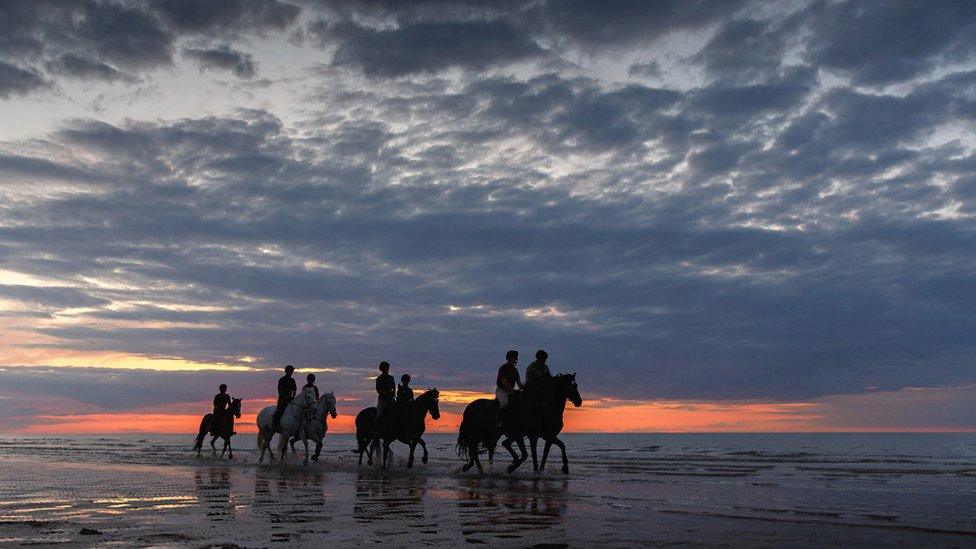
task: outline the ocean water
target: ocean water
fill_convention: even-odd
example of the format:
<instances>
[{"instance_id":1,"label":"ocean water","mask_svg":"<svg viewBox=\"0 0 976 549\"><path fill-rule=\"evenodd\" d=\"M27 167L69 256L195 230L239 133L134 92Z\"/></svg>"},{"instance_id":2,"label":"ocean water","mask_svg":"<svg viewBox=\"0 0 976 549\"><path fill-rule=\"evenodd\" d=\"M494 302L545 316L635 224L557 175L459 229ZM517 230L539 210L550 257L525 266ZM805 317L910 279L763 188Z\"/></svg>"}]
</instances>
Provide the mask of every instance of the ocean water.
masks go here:
<instances>
[{"instance_id":1,"label":"ocean water","mask_svg":"<svg viewBox=\"0 0 976 549\"><path fill-rule=\"evenodd\" d=\"M390 470L357 465L352 434L327 434L320 462L302 466L300 457L290 455L285 465L259 464L253 434L235 436L235 461L191 453L192 435L71 437L0 436L0 543L48 542L86 545L95 541L78 535L82 526L100 531L98 543L125 545L214 545L265 546L280 542L328 542L342 547L366 543L527 546L542 544L629 546L640 545L790 546L859 545L976 547L976 434L565 434L571 473L561 473L559 450L554 448L545 472L533 474L530 460L512 475L505 472L509 456L501 447L484 475L461 472L452 434L427 434L430 462L406 469L406 447L394 444L395 460Z\"/></svg>"}]
</instances>

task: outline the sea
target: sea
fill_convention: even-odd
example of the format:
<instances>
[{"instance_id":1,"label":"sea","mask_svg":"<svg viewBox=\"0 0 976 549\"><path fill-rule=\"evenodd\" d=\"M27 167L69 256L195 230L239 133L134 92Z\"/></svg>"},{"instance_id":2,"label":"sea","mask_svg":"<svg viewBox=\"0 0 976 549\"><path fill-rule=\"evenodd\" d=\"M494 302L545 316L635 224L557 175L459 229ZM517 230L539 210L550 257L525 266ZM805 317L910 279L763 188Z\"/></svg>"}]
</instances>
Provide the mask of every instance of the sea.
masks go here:
<instances>
[{"instance_id":1,"label":"sea","mask_svg":"<svg viewBox=\"0 0 976 549\"><path fill-rule=\"evenodd\" d=\"M559 449L553 448L545 470L534 474L530 460L512 474L505 470L511 459L500 447L484 474L462 471L451 434L427 433L430 461L406 468L407 448L396 443L391 468L357 463L354 435L328 433L319 461L303 466L301 448L283 463L259 463L254 434L234 436L234 459L192 452L193 435L57 436L0 435L0 541L1 545L259 547L308 544L348 547L377 544L392 546L615 547L653 546L780 547L865 546L976 547L976 434L564 434L570 473L562 473Z\"/></svg>"}]
</instances>

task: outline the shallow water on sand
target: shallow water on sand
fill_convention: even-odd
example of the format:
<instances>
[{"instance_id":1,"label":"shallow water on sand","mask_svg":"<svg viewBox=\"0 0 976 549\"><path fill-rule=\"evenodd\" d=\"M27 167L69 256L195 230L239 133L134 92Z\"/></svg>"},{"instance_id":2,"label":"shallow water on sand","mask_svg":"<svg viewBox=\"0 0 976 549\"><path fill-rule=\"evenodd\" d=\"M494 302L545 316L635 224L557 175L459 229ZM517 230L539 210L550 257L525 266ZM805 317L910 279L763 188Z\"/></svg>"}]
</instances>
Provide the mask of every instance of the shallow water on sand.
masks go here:
<instances>
[{"instance_id":1,"label":"shallow water on sand","mask_svg":"<svg viewBox=\"0 0 976 549\"><path fill-rule=\"evenodd\" d=\"M815 546L839 544L975 546L976 538L976 435L911 434L749 435L566 435L571 474L560 473L558 449L543 474L533 476L530 461L514 474L506 474L507 457L499 454L483 476L461 472L450 435L428 434L431 462L405 469L406 449L395 444L396 460L390 471L356 464L351 434L329 434L320 461L304 468L295 456L285 466L258 464L252 435L238 435L234 462L190 453L191 437L157 436L101 437L0 437L0 544L30 543L165 546L236 544L251 547L295 542L352 546L371 543L527 546L549 544L622 546L668 544ZM82 527L101 533L81 536Z\"/></svg>"}]
</instances>

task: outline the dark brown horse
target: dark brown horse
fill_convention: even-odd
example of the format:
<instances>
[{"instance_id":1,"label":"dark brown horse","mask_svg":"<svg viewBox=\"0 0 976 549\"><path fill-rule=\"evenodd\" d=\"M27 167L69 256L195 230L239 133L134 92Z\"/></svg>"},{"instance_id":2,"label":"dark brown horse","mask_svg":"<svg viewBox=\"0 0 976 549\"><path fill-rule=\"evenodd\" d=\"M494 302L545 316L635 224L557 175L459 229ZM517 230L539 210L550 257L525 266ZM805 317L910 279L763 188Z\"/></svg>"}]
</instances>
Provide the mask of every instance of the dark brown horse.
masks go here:
<instances>
[{"instance_id":1,"label":"dark brown horse","mask_svg":"<svg viewBox=\"0 0 976 549\"><path fill-rule=\"evenodd\" d=\"M208 434L213 436L210 442L215 456L216 454L215 441L219 437L225 441L220 456L223 457L224 453L228 451L228 459L233 459L233 454L230 439L234 433L234 418L241 418L242 399L238 398L233 398L227 412L219 425L215 424L213 413L209 413L203 416L199 429L199 433L194 445L193 449L197 451L197 456L200 457L204 439Z\"/></svg>"},{"instance_id":2,"label":"dark brown horse","mask_svg":"<svg viewBox=\"0 0 976 549\"><path fill-rule=\"evenodd\" d=\"M457 449L459 456L468 461L462 468L466 472L476 465L480 473L483 469L478 455L480 446L489 449L489 455L500 437L505 436L502 444L512 456L513 460L506 470L511 473L527 460L527 453L523 438L529 437L534 471L539 472L543 469L551 446L555 445L562 450L563 472L568 473L568 461L564 443L557 437L562 429L566 400L571 401L577 408L583 404L579 393L574 374L558 375L540 380L527 389L523 394L513 396L500 432L495 423L497 401L480 399L470 403L464 412L458 438ZM541 437L545 443L541 465L537 460L537 443ZM518 444L520 453L516 453L512 447L513 442Z\"/></svg>"},{"instance_id":3,"label":"dark brown horse","mask_svg":"<svg viewBox=\"0 0 976 549\"><path fill-rule=\"evenodd\" d=\"M438 402L439 392L436 388L432 388L406 404L392 406L385 414L379 429L378 437L382 444L383 469L388 468L390 453L390 445L397 440L409 446L410 450L407 467L413 467L415 447L419 444L423 451L421 461L426 464L428 460L428 451L422 436L426 430L425 423L428 412L435 421L440 417ZM361 466L363 453L368 453L368 464L372 465L376 424L376 410L374 406L362 410L357 416L356 421L359 462Z\"/></svg>"}]
</instances>

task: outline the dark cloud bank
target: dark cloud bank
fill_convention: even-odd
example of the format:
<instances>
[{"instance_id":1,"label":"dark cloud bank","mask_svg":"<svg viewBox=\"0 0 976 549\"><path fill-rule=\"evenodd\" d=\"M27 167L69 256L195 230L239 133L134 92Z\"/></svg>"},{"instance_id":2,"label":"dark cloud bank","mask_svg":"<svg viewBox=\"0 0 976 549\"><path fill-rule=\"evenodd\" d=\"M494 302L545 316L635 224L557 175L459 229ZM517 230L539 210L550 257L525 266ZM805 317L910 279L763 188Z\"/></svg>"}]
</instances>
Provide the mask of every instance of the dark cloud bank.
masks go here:
<instances>
[{"instance_id":1,"label":"dark cloud bank","mask_svg":"<svg viewBox=\"0 0 976 549\"><path fill-rule=\"evenodd\" d=\"M0 206L0 268L63 281L58 287L0 286L0 296L32 304L38 319L65 307L91 307L92 324L42 328L68 348L119 351L229 363L248 355L266 367L287 362L365 368L385 358L435 384L484 388L507 348L548 348L558 370L577 370L586 389L623 397L796 399L865 390L974 383L976 249L972 133L962 129L976 119L973 3L814 3L778 14L778 4L634 2L613 7L601 2L488 3L235 2L213 5L166 1L126 5L92 2L30 10L15 2L4 9L18 31L0 32L0 97L41 92L56 77L119 80L170 63L181 37L220 36L222 44L182 49L185 56L246 78L255 75L253 59L234 42L241 36L302 31L322 50L327 80L348 73L353 92L324 85L301 128L286 127L271 111L243 110L232 116L116 124L76 120L47 138L50 155L0 155L3 182L33 181L48 192L19 194L12 186ZM702 32L704 46L683 62L704 75L701 83L682 89L653 87L642 81L666 70L653 61L638 62L628 83L600 81L550 67L564 53L584 50L609 55L638 51L675 32ZM461 72L451 83L440 78L446 70Z\"/></svg>"}]
</instances>

